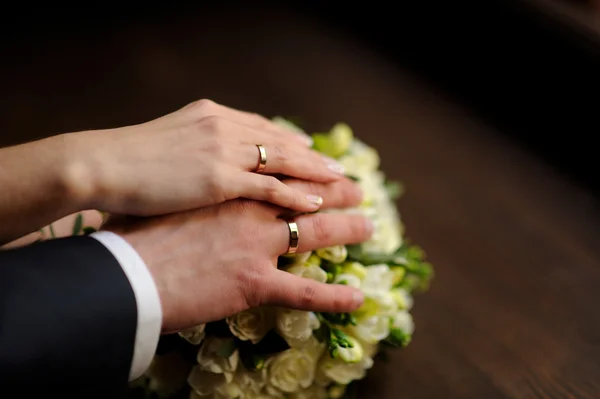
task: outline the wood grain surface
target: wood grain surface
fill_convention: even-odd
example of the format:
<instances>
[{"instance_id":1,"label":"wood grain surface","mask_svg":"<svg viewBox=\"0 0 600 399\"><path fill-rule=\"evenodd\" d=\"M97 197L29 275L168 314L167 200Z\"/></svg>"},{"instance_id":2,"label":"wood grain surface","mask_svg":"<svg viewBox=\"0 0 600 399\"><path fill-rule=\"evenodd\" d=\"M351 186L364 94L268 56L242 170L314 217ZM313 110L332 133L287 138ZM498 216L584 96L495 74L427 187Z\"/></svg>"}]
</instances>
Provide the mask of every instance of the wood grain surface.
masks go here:
<instances>
[{"instance_id":1,"label":"wood grain surface","mask_svg":"<svg viewBox=\"0 0 600 399\"><path fill-rule=\"evenodd\" d=\"M310 130L324 129L341 120L350 124L360 138L379 148L386 173L404 182L408 191L399 203L409 237L424 248L437 273L429 292L417 297L414 311L416 332L411 346L375 366L359 387L359 398L446 398L600 398L600 217L598 205L591 196L506 140L490 126L483 125L475 116L354 40L348 39L324 23L286 11L230 12L223 14L174 15L130 26L113 24L98 33L93 30L27 39L5 46L0 76L0 126L4 145L62 132L111 127L141 122L164 114L201 97L267 115L301 116Z\"/></svg>"}]
</instances>

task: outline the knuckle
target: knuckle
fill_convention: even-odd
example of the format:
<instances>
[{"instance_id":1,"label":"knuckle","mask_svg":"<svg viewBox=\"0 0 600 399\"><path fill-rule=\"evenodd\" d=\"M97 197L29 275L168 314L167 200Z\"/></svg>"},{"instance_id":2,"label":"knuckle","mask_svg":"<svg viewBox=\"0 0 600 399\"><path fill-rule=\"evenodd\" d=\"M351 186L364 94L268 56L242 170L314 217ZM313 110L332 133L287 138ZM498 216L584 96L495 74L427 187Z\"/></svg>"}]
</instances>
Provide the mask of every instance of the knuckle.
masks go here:
<instances>
[{"instance_id":1,"label":"knuckle","mask_svg":"<svg viewBox=\"0 0 600 399\"><path fill-rule=\"evenodd\" d=\"M209 115L216 105L214 101L207 99L200 99L193 102L186 107L193 113L200 116Z\"/></svg>"},{"instance_id":2,"label":"knuckle","mask_svg":"<svg viewBox=\"0 0 600 399\"><path fill-rule=\"evenodd\" d=\"M221 171L216 166L207 167L207 175L204 181L204 185L207 195L211 200L212 204L217 204L223 202L228 199L226 194L224 191L223 180Z\"/></svg>"},{"instance_id":3,"label":"knuckle","mask_svg":"<svg viewBox=\"0 0 600 399\"><path fill-rule=\"evenodd\" d=\"M289 161L289 157L287 153L287 152L282 145L276 144L271 147L272 155L276 162L280 163L281 164L287 163Z\"/></svg>"},{"instance_id":4,"label":"knuckle","mask_svg":"<svg viewBox=\"0 0 600 399\"><path fill-rule=\"evenodd\" d=\"M200 119L199 126L203 131L211 133L214 135L218 135L224 132L226 128L226 120L218 115L209 115Z\"/></svg>"},{"instance_id":5,"label":"knuckle","mask_svg":"<svg viewBox=\"0 0 600 399\"><path fill-rule=\"evenodd\" d=\"M332 235L330 230L326 224L324 218L320 215L315 215L312 219L313 234L317 242L325 243L329 243Z\"/></svg>"},{"instance_id":6,"label":"knuckle","mask_svg":"<svg viewBox=\"0 0 600 399\"><path fill-rule=\"evenodd\" d=\"M265 280L265 268L259 263L255 263L251 265L243 267L238 274L238 283L240 292L248 307L252 308L253 307L259 306L263 303L265 298L264 294Z\"/></svg>"},{"instance_id":7,"label":"knuckle","mask_svg":"<svg viewBox=\"0 0 600 399\"><path fill-rule=\"evenodd\" d=\"M266 176L264 179L264 187L263 187L265 198L270 201L275 199L278 197L278 193L280 188L280 184L282 184L276 177L270 176Z\"/></svg>"}]
</instances>

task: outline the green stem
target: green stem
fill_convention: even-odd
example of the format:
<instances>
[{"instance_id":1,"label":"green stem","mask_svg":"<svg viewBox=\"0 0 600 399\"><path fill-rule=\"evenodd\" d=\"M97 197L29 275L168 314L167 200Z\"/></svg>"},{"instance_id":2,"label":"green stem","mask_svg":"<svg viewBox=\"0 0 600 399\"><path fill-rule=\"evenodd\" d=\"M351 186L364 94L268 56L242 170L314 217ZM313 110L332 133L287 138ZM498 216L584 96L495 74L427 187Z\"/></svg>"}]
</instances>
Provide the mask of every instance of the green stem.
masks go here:
<instances>
[{"instance_id":1,"label":"green stem","mask_svg":"<svg viewBox=\"0 0 600 399\"><path fill-rule=\"evenodd\" d=\"M49 229L51 237L52 238L56 238L56 236L55 232L53 228L53 224L51 224L49 225Z\"/></svg>"}]
</instances>

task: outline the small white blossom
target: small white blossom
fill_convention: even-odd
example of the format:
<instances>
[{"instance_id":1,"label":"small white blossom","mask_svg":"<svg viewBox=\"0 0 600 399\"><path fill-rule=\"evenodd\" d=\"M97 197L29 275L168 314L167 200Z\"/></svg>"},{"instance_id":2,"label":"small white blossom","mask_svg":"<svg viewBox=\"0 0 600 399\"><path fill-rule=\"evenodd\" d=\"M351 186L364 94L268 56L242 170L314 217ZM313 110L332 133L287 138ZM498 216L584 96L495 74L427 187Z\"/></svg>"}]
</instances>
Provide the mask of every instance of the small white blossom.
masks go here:
<instances>
[{"instance_id":1,"label":"small white blossom","mask_svg":"<svg viewBox=\"0 0 600 399\"><path fill-rule=\"evenodd\" d=\"M269 385L285 393L291 393L308 388L312 385L315 371L315 360L308 354L302 350L291 348L276 355L268 360L265 370L267 371L267 380Z\"/></svg>"},{"instance_id":2,"label":"small white blossom","mask_svg":"<svg viewBox=\"0 0 600 399\"><path fill-rule=\"evenodd\" d=\"M274 323L274 312L271 308L262 306L248 309L226 318L226 321L232 334L243 341L250 341L255 344L262 340L269 330L273 329Z\"/></svg>"},{"instance_id":3,"label":"small white blossom","mask_svg":"<svg viewBox=\"0 0 600 399\"><path fill-rule=\"evenodd\" d=\"M277 331L288 343L291 347L301 347L304 342L311 338L314 330L320 328L320 323L315 314L311 312L291 309L282 308L277 311L276 327Z\"/></svg>"},{"instance_id":4,"label":"small white blossom","mask_svg":"<svg viewBox=\"0 0 600 399\"><path fill-rule=\"evenodd\" d=\"M200 325L183 330L179 332L180 336L185 339L189 342L194 345L199 345L205 337L205 330L206 324L200 324Z\"/></svg>"}]
</instances>

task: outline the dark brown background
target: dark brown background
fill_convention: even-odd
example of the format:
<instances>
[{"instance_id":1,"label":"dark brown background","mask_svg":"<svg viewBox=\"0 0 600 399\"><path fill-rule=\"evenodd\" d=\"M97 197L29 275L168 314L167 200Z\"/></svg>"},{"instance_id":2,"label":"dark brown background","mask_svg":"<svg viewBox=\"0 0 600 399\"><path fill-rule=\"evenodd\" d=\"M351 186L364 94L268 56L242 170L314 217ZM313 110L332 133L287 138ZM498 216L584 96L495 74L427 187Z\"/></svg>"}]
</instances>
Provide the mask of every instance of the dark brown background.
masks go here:
<instances>
[{"instance_id":1,"label":"dark brown background","mask_svg":"<svg viewBox=\"0 0 600 399\"><path fill-rule=\"evenodd\" d=\"M404 181L408 193L398 202L411 239L425 249L437 272L430 291L417 297L415 310L416 332L411 346L393 356L390 363L378 363L360 386L359 398L600 398L600 263L598 203L585 186L577 185L545 162L515 144L494 125L381 54L378 50L321 20L287 9L261 8L254 11L230 9L217 13L169 13L160 18L137 19L133 22L108 21L100 33L92 28L21 37L4 43L3 64L0 70L0 124L3 142L7 144L67 131L112 127L141 122L172 111L198 98L208 98L235 107L272 115L300 116L311 130L328 128L337 121L349 122L359 137L379 149L388 176Z\"/></svg>"}]
</instances>

